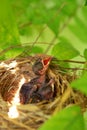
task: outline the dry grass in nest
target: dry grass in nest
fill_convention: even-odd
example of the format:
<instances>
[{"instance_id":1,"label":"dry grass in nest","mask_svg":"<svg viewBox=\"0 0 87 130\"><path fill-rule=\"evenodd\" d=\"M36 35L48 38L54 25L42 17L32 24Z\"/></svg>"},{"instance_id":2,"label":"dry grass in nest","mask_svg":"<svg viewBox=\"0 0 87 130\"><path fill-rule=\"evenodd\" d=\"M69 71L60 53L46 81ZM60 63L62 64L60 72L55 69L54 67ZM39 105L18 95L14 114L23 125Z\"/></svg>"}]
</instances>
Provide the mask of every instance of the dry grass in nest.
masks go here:
<instances>
[{"instance_id":1,"label":"dry grass in nest","mask_svg":"<svg viewBox=\"0 0 87 130\"><path fill-rule=\"evenodd\" d=\"M32 72L32 65L35 59L36 58L29 57L27 58L16 59L16 62L15 61L15 60L9 60L4 62L4 64L1 64L0 67L0 95L1 93L0 102L0 130L35 130L39 128L44 122L50 118L50 116L61 110L66 107L68 107L72 105L77 104L81 106L82 111L86 111L85 110L87 106L87 99L81 92L74 90L70 87L70 82L71 82L78 77L73 73L73 74L62 73L57 64L51 65L48 70L47 75L49 78L51 77L55 78L55 83L57 90L56 96L53 100L40 102L35 104L22 105L18 106L19 116L18 118L14 119L9 118L7 114L8 112L8 100L10 103L19 86L19 82L22 77L23 77L27 80L24 82L26 82L31 79L35 76ZM17 65L13 65L10 63L14 63ZM8 65L10 66L5 66ZM3 100L2 98L3 96ZM17 64L16 63L17 62Z\"/></svg>"}]
</instances>

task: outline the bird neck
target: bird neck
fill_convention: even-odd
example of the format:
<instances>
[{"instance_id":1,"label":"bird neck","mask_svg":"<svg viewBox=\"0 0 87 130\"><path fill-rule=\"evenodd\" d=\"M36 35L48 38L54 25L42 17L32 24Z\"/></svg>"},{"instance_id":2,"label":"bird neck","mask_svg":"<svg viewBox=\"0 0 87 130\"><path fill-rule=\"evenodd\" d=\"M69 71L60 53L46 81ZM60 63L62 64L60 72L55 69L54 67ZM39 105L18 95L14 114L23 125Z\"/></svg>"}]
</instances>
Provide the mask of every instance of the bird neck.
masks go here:
<instances>
[{"instance_id":1,"label":"bird neck","mask_svg":"<svg viewBox=\"0 0 87 130\"><path fill-rule=\"evenodd\" d=\"M44 83L46 78L44 77L46 77L45 74L44 75L40 75L39 78L39 83L42 83L40 84Z\"/></svg>"}]
</instances>

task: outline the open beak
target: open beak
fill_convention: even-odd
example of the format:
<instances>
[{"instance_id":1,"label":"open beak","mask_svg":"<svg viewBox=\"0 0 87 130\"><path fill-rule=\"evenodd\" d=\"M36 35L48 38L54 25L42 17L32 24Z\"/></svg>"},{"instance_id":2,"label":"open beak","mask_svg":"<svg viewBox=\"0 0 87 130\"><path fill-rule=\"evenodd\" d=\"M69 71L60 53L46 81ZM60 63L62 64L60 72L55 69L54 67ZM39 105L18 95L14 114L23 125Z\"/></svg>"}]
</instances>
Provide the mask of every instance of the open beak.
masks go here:
<instances>
[{"instance_id":1,"label":"open beak","mask_svg":"<svg viewBox=\"0 0 87 130\"><path fill-rule=\"evenodd\" d=\"M44 67L48 67L49 64L52 58L53 57L49 57L42 60L42 62Z\"/></svg>"}]
</instances>

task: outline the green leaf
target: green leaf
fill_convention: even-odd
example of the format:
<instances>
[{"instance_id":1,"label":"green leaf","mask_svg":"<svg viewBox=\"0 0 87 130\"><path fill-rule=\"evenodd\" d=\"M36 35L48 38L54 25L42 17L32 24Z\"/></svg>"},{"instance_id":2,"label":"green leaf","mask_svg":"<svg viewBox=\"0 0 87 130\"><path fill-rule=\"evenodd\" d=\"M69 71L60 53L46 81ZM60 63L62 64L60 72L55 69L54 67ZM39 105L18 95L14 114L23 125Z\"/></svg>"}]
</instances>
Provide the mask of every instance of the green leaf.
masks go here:
<instances>
[{"instance_id":1,"label":"green leaf","mask_svg":"<svg viewBox=\"0 0 87 130\"><path fill-rule=\"evenodd\" d=\"M71 59L79 55L78 49L77 51L75 48L68 42L70 41L68 41L64 38L62 38L60 42L61 43L56 44L53 48L52 50L52 54L59 59L63 60L67 59Z\"/></svg>"},{"instance_id":2,"label":"green leaf","mask_svg":"<svg viewBox=\"0 0 87 130\"><path fill-rule=\"evenodd\" d=\"M85 0L85 6L87 6L87 0Z\"/></svg>"},{"instance_id":3,"label":"green leaf","mask_svg":"<svg viewBox=\"0 0 87 130\"><path fill-rule=\"evenodd\" d=\"M23 46L24 47L19 49L18 52L22 54L19 54L19 56L24 56L25 57L26 56L34 54L34 55L38 53L43 53L43 48L40 47L38 46L33 46L32 48L31 46L26 46L27 45ZM21 50L22 49L22 50ZM22 53L21 52L22 52Z\"/></svg>"},{"instance_id":4,"label":"green leaf","mask_svg":"<svg viewBox=\"0 0 87 130\"><path fill-rule=\"evenodd\" d=\"M39 53L43 53L43 49L42 48L38 46L34 46L32 49L32 51L34 54Z\"/></svg>"},{"instance_id":5,"label":"green leaf","mask_svg":"<svg viewBox=\"0 0 87 130\"><path fill-rule=\"evenodd\" d=\"M11 7L10 2L9 0L4 0L0 2L0 51L1 51L11 46L18 45L19 45L19 34L17 28L16 21L15 23L14 15L13 15ZM12 50L11 51L12 53Z\"/></svg>"},{"instance_id":6,"label":"green leaf","mask_svg":"<svg viewBox=\"0 0 87 130\"><path fill-rule=\"evenodd\" d=\"M27 51L27 54L31 55L30 54L42 53L43 52L43 49L40 47L39 46L33 46L32 49L31 46L25 46L25 53ZM30 49L31 49L31 50ZM29 51L28 51L29 50Z\"/></svg>"},{"instance_id":7,"label":"green leaf","mask_svg":"<svg viewBox=\"0 0 87 130\"><path fill-rule=\"evenodd\" d=\"M14 48L5 53L5 58L7 59L14 58L22 53L24 49L22 48Z\"/></svg>"},{"instance_id":8,"label":"green leaf","mask_svg":"<svg viewBox=\"0 0 87 130\"><path fill-rule=\"evenodd\" d=\"M55 0L47 0L45 3L44 0L37 0L39 1L35 0L31 1L32 0L28 1L22 0L21 1L15 0L12 1L13 8L15 12L17 21L18 21L18 24L20 26L19 24L23 24L24 22L25 26L27 22L28 24L28 22L33 24L36 25L36 24L39 25L45 24L53 31L55 35L58 35L58 33L62 25L63 26L66 22L66 21L73 13L78 7L79 3L78 5L78 0L69 1L71 0L59 0L61 1ZM17 6L16 7L16 8L13 7Z\"/></svg>"},{"instance_id":9,"label":"green leaf","mask_svg":"<svg viewBox=\"0 0 87 130\"><path fill-rule=\"evenodd\" d=\"M78 8L78 5L77 0L69 1L71 0L65 0L67 1L62 0L58 1L59 0L55 0L54 3L55 6L51 9L49 10L48 8L47 11L46 11L44 16L42 13L43 17L43 18L48 26L55 34L55 35L59 35L58 34L61 29L61 27L63 27L66 22L67 19L72 16L73 12L75 12L76 8Z\"/></svg>"},{"instance_id":10,"label":"green leaf","mask_svg":"<svg viewBox=\"0 0 87 130\"><path fill-rule=\"evenodd\" d=\"M87 19L87 6L82 8L81 9L84 20L85 22Z\"/></svg>"},{"instance_id":11,"label":"green leaf","mask_svg":"<svg viewBox=\"0 0 87 130\"><path fill-rule=\"evenodd\" d=\"M3 46L3 48L9 47L7 46L12 44L12 43L15 44L19 42L19 36L15 20L14 19L13 12L12 14L11 6L9 0L3 0L2 2L1 0L0 7L0 46ZM7 42L7 45L6 44Z\"/></svg>"},{"instance_id":12,"label":"green leaf","mask_svg":"<svg viewBox=\"0 0 87 130\"><path fill-rule=\"evenodd\" d=\"M80 108L76 106L72 106L74 107L70 107L63 110L52 117L38 130L85 130L84 126L84 122L83 117L81 113Z\"/></svg>"},{"instance_id":13,"label":"green leaf","mask_svg":"<svg viewBox=\"0 0 87 130\"><path fill-rule=\"evenodd\" d=\"M59 27L60 27L60 19L59 16L56 15L57 11L56 9L51 9L49 10L48 8L47 11L44 12L44 14L43 14L43 18L48 27L49 27L54 33L57 36L58 33L59 32ZM61 20L62 20L62 17L61 17ZM55 15L56 15L56 16ZM61 15L60 15L61 16Z\"/></svg>"},{"instance_id":14,"label":"green leaf","mask_svg":"<svg viewBox=\"0 0 87 130\"><path fill-rule=\"evenodd\" d=\"M84 56L87 61L87 49L85 49L84 52Z\"/></svg>"},{"instance_id":15,"label":"green leaf","mask_svg":"<svg viewBox=\"0 0 87 130\"><path fill-rule=\"evenodd\" d=\"M77 88L76 89L81 91L85 93L86 95L87 93L87 72L85 72L80 78L72 82L71 85L73 88Z\"/></svg>"},{"instance_id":16,"label":"green leaf","mask_svg":"<svg viewBox=\"0 0 87 130\"><path fill-rule=\"evenodd\" d=\"M86 14L87 10L87 7L83 6L85 7L81 7L77 13L75 17L73 17L73 23L72 23L68 26L70 30L75 36L76 38L77 36L78 40L79 40L83 43L81 44L86 43L87 43L87 38L86 33L87 35L87 28L86 30L87 26L87 21L86 23L87 19L87 12Z\"/></svg>"},{"instance_id":17,"label":"green leaf","mask_svg":"<svg viewBox=\"0 0 87 130\"><path fill-rule=\"evenodd\" d=\"M78 38L84 42L85 44L87 42L87 38L86 33L87 35L87 28L86 30L87 26L77 15L74 20L75 20L75 24L74 25L70 25L69 27L70 29L74 34L74 35L78 36L76 37ZM86 11L87 11L87 10L86 9ZM86 15L86 17L87 17L87 16Z\"/></svg>"},{"instance_id":18,"label":"green leaf","mask_svg":"<svg viewBox=\"0 0 87 130\"><path fill-rule=\"evenodd\" d=\"M83 113L84 117L85 129L86 130L87 130L87 111Z\"/></svg>"}]
</instances>

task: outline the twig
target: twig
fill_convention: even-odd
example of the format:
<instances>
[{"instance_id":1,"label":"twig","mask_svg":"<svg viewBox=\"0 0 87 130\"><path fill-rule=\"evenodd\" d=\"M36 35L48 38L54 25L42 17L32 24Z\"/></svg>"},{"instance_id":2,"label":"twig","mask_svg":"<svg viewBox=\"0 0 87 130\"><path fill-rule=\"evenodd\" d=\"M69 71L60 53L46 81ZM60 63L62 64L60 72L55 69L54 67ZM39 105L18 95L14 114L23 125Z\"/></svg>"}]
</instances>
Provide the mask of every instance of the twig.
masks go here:
<instances>
[{"instance_id":1,"label":"twig","mask_svg":"<svg viewBox=\"0 0 87 130\"><path fill-rule=\"evenodd\" d=\"M87 68L69 68L61 67L62 69L71 70L87 70Z\"/></svg>"},{"instance_id":2,"label":"twig","mask_svg":"<svg viewBox=\"0 0 87 130\"><path fill-rule=\"evenodd\" d=\"M36 38L35 40L31 46L28 50L28 54L29 53L31 52L33 47L36 43L42 34L45 29L46 29L47 25L45 25L45 27L41 30L39 34ZM27 51L26 49L25 53Z\"/></svg>"},{"instance_id":3,"label":"twig","mask_svg":"<svg viewBox=\"0 0 87 130\"><path fill-rule=\"evenodd\" d=\"M15 45L8 47L5 49L1 51L0 52L0 56L12 49L17 48L21 48L28 47L30 46L25 44L30 44L30 45L34 43L34 42L29 42L27 43L21 43L24 45ZM38 44L51 44L48 42L36 42Z\"/></svg>"},{"instance_id":4,"label":"twig","mask_svg":"<svg viewBox=\"0 0 87 130\"><path fill-rule=\"evenodd\" d=\"M55 35L54 37L46 49L44 53L47 54L49 50L54 43L57 37Z\"/></svg>"},{"instance_id":5,"label":"twig","mask_svg":"<svg viewBox=\"0 0 87 130\"><path fill-rule=\"evenodd\" d=\"M7 52L8 51L15 48L20 48L18 47L22 48L22 45L17 45L15 46L11 46L5 49L0 52L0 56Z\"/></svg>"},{"instance_id":6,"label":"twig","mask_svg":"<svg viewBox=\"0 0 87 130\"><path fill-rule=\"evenodd\" d=\"M85 61L80 61L68 60L58 60L57 58L57 61L62 62L68 62L81 64L85 64L87 62Z\"/></svg>"}]
</instances>

